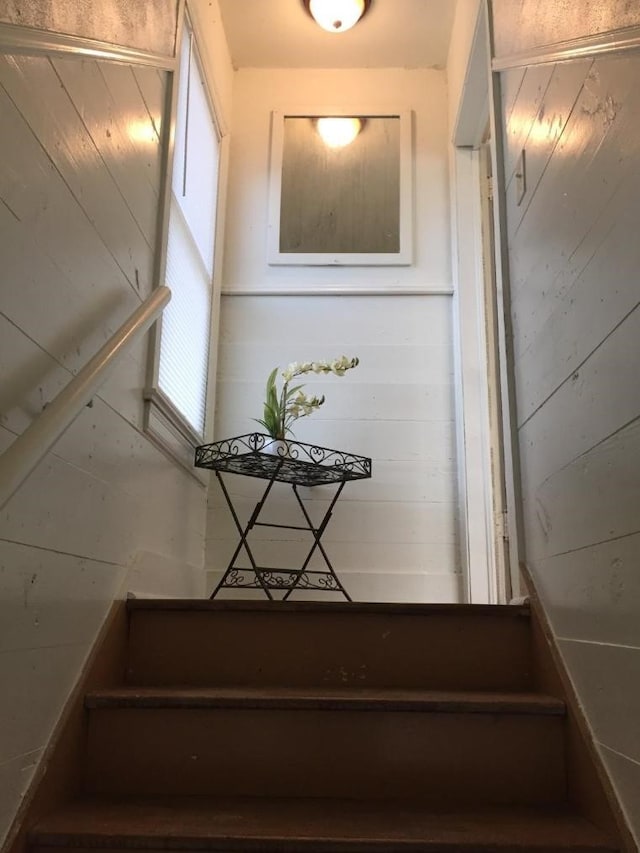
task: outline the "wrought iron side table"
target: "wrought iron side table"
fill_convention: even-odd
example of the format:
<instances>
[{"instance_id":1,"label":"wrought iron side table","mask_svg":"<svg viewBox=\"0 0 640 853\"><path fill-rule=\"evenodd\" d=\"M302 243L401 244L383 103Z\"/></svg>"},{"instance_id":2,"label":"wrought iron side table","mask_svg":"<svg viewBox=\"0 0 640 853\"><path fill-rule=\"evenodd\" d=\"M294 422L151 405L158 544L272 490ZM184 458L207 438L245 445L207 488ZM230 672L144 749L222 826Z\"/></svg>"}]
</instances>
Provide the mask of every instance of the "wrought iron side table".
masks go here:
<instances>
[{"instance_id":1,"label":"wrought iron side table","mask_svg":"<svg viewBox=\"0 0 640 853\"><path fill-rule=\"evenodd\" d=\"M223 576L210 597L215 597L221 589L261 589L269 599L274 599L272 591L284 591L283 601L297 590L310 590L342 593L349 602L351 598L338 578L321 542L321 538L330 519L336 502L347 481L371 478L371 459L361 456L295 441L274 443L270 436L259 433L251 433L196 448L195 466L214 470L238 531L240 539ZM248 541L248 535L255 526L311 531L313 542L301 567L297 569L272 568L258 565ZM289 483L306 523L300 526L261 522L258 518L275 482ZM246 525L242 526L222 477L222 473L237 474L266 480L267 484ZM299 493L298 486L312 486L334 484L337 488L319 525L315 527ZM313 570L307 568L317 548L321 554L327 569ZM241 568L235 564L243 548L250 562L250 568ZM270 446L278 444L276 452L271 452Z\"/></svg>"}]
</instances>

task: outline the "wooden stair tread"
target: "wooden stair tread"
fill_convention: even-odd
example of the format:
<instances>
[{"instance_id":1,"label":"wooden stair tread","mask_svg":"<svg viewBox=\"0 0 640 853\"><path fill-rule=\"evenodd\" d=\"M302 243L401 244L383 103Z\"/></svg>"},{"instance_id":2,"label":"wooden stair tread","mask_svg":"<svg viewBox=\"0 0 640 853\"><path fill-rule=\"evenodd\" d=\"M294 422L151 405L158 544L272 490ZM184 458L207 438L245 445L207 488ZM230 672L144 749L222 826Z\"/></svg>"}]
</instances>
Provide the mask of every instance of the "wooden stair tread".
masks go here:
<instances>
[{"instance_id":1,"label":"wooden stair tread","mask_svg":"<svg viewBox=\"0 0 640 853\"><path fill-rule=\"evenodd\" d=\"M94 709L133 708L243 708L286 709L410 711L509 714L536 714L563 715L565 711L564 703L555 697L531 692L487 691L438 691L394 688L276 687L253 688L245 687L131 687L94 691L86 696L85 707Z\"/></svg>"},{"instance_id":2,"label":"wooden stair tread","mask_svg":"<svg viewBox=\"0 0 640 853\"><path fill-rule=\"evenodd\" d=\"M430 813L426 804L415 801L371 801L316 799L217 799L195 798L107 799L80 801L41 821L30 834L30 842L39 848L55 847L127 849L232 851L237 850L339 853L350 851L459 851L479 853L522 853L528 851L587 853L613 853L616 849L596 827L564 808L498 808Z\"/></svg>"},{"instance_id":3,"label":"wooden stair tread","mask_svg":"<svg viewBox=\"0 0 640 853\"><path fill-rule=\"evenodd\" d=\"M170 610L224 612L235 612L246 611L250 612L307 613L314 612L331 614L347 612L351 614L362 613L424 615L448 615L452 614L468 616L498 616L506 618L530 618L529 604L515 605L425 603L330 602L302 601L230 600L152 598L129 598L126 603L129 611L162 611Z\"/></svg>"}]
</instances>

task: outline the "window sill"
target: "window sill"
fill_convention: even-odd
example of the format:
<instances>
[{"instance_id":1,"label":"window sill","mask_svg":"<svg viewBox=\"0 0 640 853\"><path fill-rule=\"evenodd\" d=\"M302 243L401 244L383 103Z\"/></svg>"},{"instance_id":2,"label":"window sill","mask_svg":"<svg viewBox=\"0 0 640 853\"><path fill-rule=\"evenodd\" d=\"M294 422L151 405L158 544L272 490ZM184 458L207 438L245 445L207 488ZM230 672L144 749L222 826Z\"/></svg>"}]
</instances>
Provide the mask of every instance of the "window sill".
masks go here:
<instances>
[{"instance_id":1,"label":"window sill","mask_svg":"<svg viewBox=\"0 0 640 853\"><path fill-rule=\"evenodd\" d=\"M204 439L184 418L162 392L155 388L144 392L144 431L157 446L175 461L203 486L209 485L209 473L194 467L195 448L204 443Z\"/></svg>"}]
</instances>

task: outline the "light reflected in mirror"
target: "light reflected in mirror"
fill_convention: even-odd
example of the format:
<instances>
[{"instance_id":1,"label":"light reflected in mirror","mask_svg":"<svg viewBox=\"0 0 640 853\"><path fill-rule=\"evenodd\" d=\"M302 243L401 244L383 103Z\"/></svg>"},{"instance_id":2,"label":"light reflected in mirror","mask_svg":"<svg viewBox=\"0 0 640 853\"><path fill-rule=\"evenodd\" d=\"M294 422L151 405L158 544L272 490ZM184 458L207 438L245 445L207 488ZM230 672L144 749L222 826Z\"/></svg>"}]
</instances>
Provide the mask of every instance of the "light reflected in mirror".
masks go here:
<instances>
[{"instance_id":1,"label":"light reflected in mirror","mask_svg":"<svg viewBox=\"0 0 640 853\"><path fill-rule=\"evenodd\" d=\"M332 148L324 142L319 132L319 116L285 116L282 160L279 249L281 253L357 253L388 254L400 252L400 116L377 116L353 117L360 125L351 143Z\"/></svg>"},{"instance_id":2,"label":"light reflected in mirror","mask_svg":"<svg viewBox=\"0 0 640 853\"><path fill-rule=\"evenodd\" d=\"M338 148L343 147L352 143L360 132L363 126L363 120L359 118L341 117L321 117L316 120L316 129L322 139L327 146L331 148Z\"/></svg>"}]
</instances>

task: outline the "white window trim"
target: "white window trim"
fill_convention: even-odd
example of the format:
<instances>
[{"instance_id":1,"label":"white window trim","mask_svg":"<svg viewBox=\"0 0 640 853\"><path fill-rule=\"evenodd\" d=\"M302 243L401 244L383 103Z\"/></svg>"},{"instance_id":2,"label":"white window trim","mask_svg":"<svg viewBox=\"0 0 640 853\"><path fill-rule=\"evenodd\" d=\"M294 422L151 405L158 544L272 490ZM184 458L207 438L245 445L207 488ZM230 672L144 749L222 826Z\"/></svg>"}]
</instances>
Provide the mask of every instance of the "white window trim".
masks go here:
<instances>
[{"instance_id":1,"label":"white window trim","mask_svg":"<svg viewBox=\"0 0 640 853\"><path fill-rule=\"evenodd\" d=\"M184 468L201 483L208 484L209 473L193 467L195 447L213 440L213 413L215 404L217 353L221 284L222 255L224 236L224 212L226 205L229 137L209 65L198 51L198 62L204 78L207 97L220 142L218 169L218 187L216 211L216 228L211 299L210 340L206 401L207 416L204 433L199 433L176 408L158 386L162 317L153 327L150 336L147 382L144 394L144 429L149 438L174 461ZM174 67L169 76L165 107L165 125L163 131L163 169L159 221L159 238L157 242L155 264L156 273L155 277L156 287L164 283L166 272L167 244L172 184L179 78L180 52L177 48ZM177 44L181 45L186 21L194 37L194 49L205 42L195 17L189 15L188 3L180 23Z\"/></svg>"}]
</instances>

